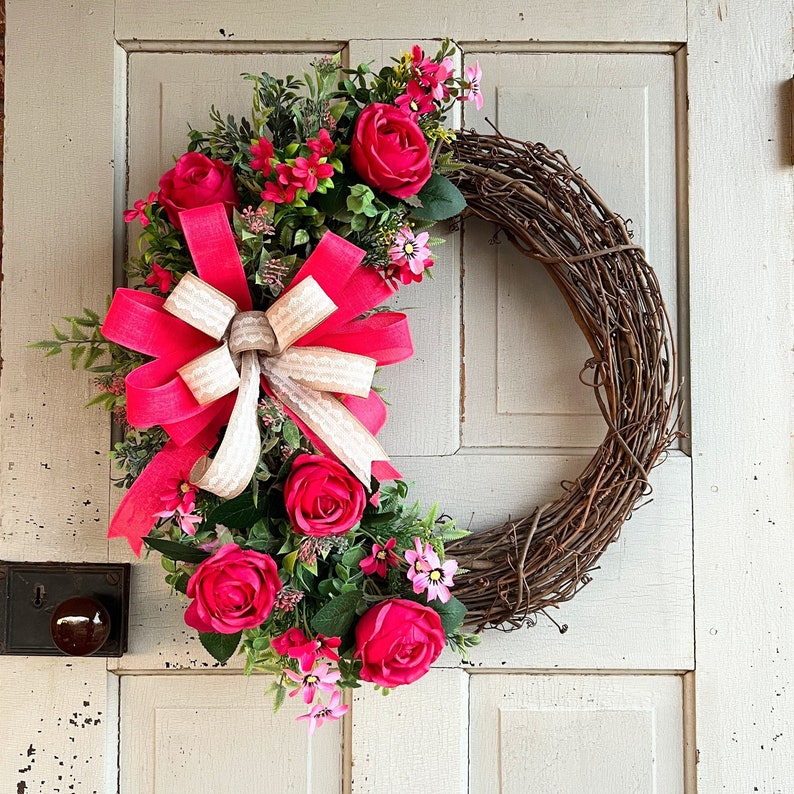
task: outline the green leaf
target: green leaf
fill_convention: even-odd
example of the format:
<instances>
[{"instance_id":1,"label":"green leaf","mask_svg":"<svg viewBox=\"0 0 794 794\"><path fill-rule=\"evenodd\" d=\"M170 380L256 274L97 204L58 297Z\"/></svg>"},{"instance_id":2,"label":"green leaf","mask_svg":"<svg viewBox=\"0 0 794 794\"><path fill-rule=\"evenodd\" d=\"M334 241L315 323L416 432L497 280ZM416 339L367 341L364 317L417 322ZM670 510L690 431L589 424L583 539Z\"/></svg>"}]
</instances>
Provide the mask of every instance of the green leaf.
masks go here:
<instances>
[{"instance_id":1,"label":"green leaf","mask_svg":"<svg viewBox=\"0 0 794 794\"><path fill-rule=\"evenodd\" d=\"M221 504L211 512L207 519L207 523L210 527L220 523L230 528L239 529L245 529L256 523L262 516L262 509L254 504L252 491L245 491L240 495Z\"/></svg>"},{"instance_id":2,"label":"green leaf","mask_svg":"<svg viewBox=\"0 0 794 794\"><path fill-rule=\"evenodd\" d=\"M67 341L69 338L68 334L60 330L55 324L51 324L52 331L56 339L60 341Z\"/></svg>"},{"instance_id":3,"label":"green leaf","mask_svg":"<svg viewBox=\"0 0 794 794\"><path fill-rule=\"evenodd\" d=\"M317 612L311 621L311 625L314 630L327 636L342 636L351 628L356 617L356 610L361 599L361 592L356 590L344 593L330 601Z\"/></svg>"},{"instance_id":4,"label":"green leaf","mask_svg":"<svg viewBox=\"0 0 794 794\"><path fill-rule=\"evenodd\" d=\"M275 691L274 695L273 708L273 712L277 713L284 703L287 691L286 687L282 686L278 686Z\"/></svg>"},{"instance_id":5,"label":"green leaf","mask_svg":"<svg viewBox=\"0 0 794 794\"><path fill-rule=\"evenodd\" d=\"M288 419L284 422L282 429L282 434L284 442L293 449L298 449L300 445L300 432L298 428L292 420Z\"/></svg>"},{"instance_id":6,"label":"green leaf","mask_svg":"<svg viewBox=\"0 0 794 794\"><path fill-rule=\"evenodd\" d=\"M466 611L466 606L453 596L447 603L443 603L436 599L426 604L439 614L446 636L453 635L460 627L465 617Z\"/></svg>"},{"instance_id":7,"label":"green leaf","mask_svg":"<svg viewBox=\"0 0 794 794\"><path fill-rule=\"evenodd\" d=\"M192 546L185 545L161 538L151 538L147 537L142 540L149 547L165 555L174 560L178 560L190 563L199 563L210 556L207 552Z\"/></svg>"},{"instance_id":8,"label":"green leaf","mask_svg":"<svg viewBox=\"0 0 794 794\"><path fill-rule=\"evenodd\" d=\"M348 549L343 555L341 559L341 563L349 568L356 568L359 564L367 555L366 550L362 547L359 546Z\"/></svg>"},{"instance_id":9,"label":"green leaf","mask_svg":"<svg viewBox=\"0 0 794 794\"><path fill-rule=\"evenodd\" d=\"M454 526L443 528L440 533L442 538L445 542L465 538L471 534L471 530L461 529Z\"/></svg>"},{"instance_id":10,"label":"green leaf","mask_svg":"<svg viewBox=\"0 0 794 794\"><path fill-rule=\"evenodd\" d=\"M459 189L447 178L439 174L433 174L417 196L422 206L412 208L412 214L418 218L430 221L438 221L446 219L458 214L467 206L465 200Z\"/></svg>"},{"instance_id":11,"label":"green leaf","mask_svg":"<svg viewBox=\"0 0 794 794\"><path fill-rule=\"evenodd\" d=\"M304 245L309 242L310 237L308 232L305 228L301 228L296 231L294 238L294 245Z\"/></svg>"},{"instance_id":12,"label":"green leaf","mask_svg":"<svg viewBox=\"0 0 794 794\"><path fill-rule=\"evenodd\" d=\"M296 550L286 555L283 560L283 565L285 570L291 575L293 574L297 558L298 551Z\"/></svg>"},{"instance_id":13,"label":"green leaf","mask_svg":"<svg viewBox=\"0 0 794 794\"><path fill-rule=\"evenodd\" d=\"M76 346L70 349L70 361L71 369L74 370L76 369L79 363L83 353L83 348Z\"/></svg>"},{"instance_id":14,"label":"green leaf","mask_svg":"<svg viewBox=\"0 0 794 794\"><path fill-rule=\"evenodd\" d=\"M242 632L238 632L234 634L223 634L212 632L204 633L200 632L199 637L202 645L219 663L226 663L238 647Z\"/></svg>"}]
</instances>

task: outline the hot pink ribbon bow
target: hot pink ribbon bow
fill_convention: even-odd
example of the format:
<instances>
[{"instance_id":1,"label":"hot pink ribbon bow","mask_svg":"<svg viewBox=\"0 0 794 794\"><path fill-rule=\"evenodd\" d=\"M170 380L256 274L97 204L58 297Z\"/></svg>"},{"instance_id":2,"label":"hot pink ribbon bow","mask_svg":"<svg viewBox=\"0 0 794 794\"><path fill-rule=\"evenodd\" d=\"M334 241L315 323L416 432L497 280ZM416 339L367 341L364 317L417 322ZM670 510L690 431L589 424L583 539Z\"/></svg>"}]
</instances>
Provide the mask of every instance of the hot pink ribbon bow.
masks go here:
<instances>
[{"instance_id":1,"label":"hot pink ribbon bow","mask_svg":"<svg viewBox=\"0 0 794 794\"><path fill-rule=\"evenodd\" d=\"M141 429L161 424L171 438L131 486L110 523L108 537L126 537L136 555L141 553L142 539L155 523L155 514L162 511L161 492L165 481L191 469L216 444L220 431L233 415L234 391L201 404L178 371L184 371L200 357L218 349L218 340L171 314L164 299L138 290L120 289L115 294L102 330L107 339L155 358L126 376L128 423ZM293 348L328 349L332 352L372 358L378 367L409 359L413 352L405 314L390 312L375 313L361 320L361 316L390 297L394 292L377 271L360 265L365 252L331 232L325 234L283 295L289 304L290 292L306 281L322 291L333 307L325 319L291 343ZM229 223L222 204L186 211L180 215L186 240L200 279L215 290L245 318L252 306L246 278ZM262 388L278 399L283 386L284 407L306 435L322 452L343 458L333 439L325 438L288 398L289 387L301 388L281 378L277 366L270 377L263 362ZM371 389L366 396L344 396L329 402L344 404L353 421L375 435L385 420L385 404ZM384 460L371 460L371 473L378 481L400 476L383 455Z\"/></svg>"}]
</instances>

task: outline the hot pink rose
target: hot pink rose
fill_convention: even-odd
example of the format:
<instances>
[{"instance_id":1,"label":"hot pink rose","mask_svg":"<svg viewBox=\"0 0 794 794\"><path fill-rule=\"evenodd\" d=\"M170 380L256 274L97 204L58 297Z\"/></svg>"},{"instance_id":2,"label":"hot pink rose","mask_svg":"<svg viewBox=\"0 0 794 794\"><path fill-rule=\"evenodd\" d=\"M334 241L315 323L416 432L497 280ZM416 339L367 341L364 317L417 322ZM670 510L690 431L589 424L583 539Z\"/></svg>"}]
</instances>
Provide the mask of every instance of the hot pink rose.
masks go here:
<instances>
[{"instance_id":1,"label":"hot pink rose","mask_svg":"<svg viewBox=\"0 0 794 794\"><path fill-rule=\"evenodd\" d=\"M298 534L320 537L344 534L360 520L366 505L366 494L362 485L343 465L332 459L319 455L302 454L296 458L284 486L284 495L286 507L291 523Z\"/></svg>"},{"instance_id":2,"label":"hot pink rose","mask_svg":"<svg viewBox=\"0 0 794 794\"><path fill-rule=\"evenodd\" d=\"M432 663L441 655L445 642L445 634L438 613L426 606L409 600L396 598L383 601L366 612L356 626L357 657L362 661L361 679L388 688L412 683L428 672Z\"/></svg>"},{"instance_id":3,"label":"hot pink rose","mask_svg":"<svg viewBox=\"0 0 794 794\"><path fill-rule=\"evenodd\" d=\"M379 103L375 103L365 107L357 119L350 148L350 157L354 168L367 184L398 198L405 198L417 194L431 176L430 152L423 133L417 124L398 107Z\"/></svg>"},{"instance_id":4,"label":"hot pink rose","mask_svg":"<svg viewBox=\"0 0 794 794\"><path fill-rule=\"evenodd\" d=\"M233 208L239 205L239 198L236 190L232 168L222 161L213 160L197 152L190 152L181 156L173 168L162 176L159 181L160 190L156 200L163 206L172 224L181 230L182 226L178 214L184 210L220 203L224 204L229 218Z\"/></svg>"},{"instance_id":5,"label":"hot pink rose","mask_svg":"<svg viewBox=\"0 0 794 794\"><path fill-rule=\"evenodd\" d=\"M265 621L272 611L276 594L282 587L276 564L269 555L252 550L242 550L233 542L221 547L217 553L200 563L187 585L187 596L194 599L185 612L185 623L200 632L216 632L224 634L233 634L243 629L255 628Z\"/></svg>"}]
</instances>

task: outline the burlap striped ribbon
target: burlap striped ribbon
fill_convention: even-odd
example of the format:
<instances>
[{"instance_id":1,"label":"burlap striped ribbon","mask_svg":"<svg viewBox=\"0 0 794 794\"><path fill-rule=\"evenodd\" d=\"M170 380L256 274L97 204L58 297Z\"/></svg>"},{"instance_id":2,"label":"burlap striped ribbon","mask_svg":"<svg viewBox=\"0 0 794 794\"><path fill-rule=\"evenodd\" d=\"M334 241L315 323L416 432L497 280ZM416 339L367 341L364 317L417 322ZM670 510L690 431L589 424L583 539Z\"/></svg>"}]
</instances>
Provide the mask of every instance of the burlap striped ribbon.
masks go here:
<instances>
[{"instance_id":1,"label":"burlap striped ribbon","mask_svg":"<svg viewBox=\"0 0 794 794\"><path fill-rule=\"evenodd\" d=\"M332 314L338 307L311 275L281 296L267 311L240 311L234 300L191 273L182 278L163 306L168 312L222 343L177 370L199 404L206 404L237 390L237 397L225 434L214 458L202 457L194 466L189 479L200 488L227 499L241 493L252 479L261 454L257 412L261 377L265 378L273 395L309 427L362 482L369 488L372 462L389 458L377 440L350 412L334 394L368 396L376 365L375 359L326 347L292 346Z\"/></svg>"}]
</instances>

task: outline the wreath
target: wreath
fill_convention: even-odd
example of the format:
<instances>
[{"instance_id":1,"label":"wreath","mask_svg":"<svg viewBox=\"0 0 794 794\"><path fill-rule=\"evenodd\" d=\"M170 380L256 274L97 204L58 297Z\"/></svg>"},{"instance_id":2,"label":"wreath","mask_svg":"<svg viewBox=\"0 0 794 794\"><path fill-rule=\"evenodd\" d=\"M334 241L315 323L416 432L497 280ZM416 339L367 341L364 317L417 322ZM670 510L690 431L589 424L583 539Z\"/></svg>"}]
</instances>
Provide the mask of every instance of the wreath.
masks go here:
<instances>
[{"instance_id":1,"label":"wreath","mask_svg":"<svg viewBox=\"0 0 794 794\"><path fill-rule=\"evenodd\" d=\"M384 689L411 683L425 674L447 644L463 655L480 639L463 627L514 626L573 595L648 487L648 472L673 438L675 363L670 326L654 275L622 223L559 152L493 135L446 129L445 114L460 100L482 105L478 63L455 76L447 40L432 58L418 46L375 74L366 65L342 70L338 58L320 58L302 79L245 74L253 89L251 121L211 112L212 130L190 130L188 150L159 181L159 189L124 212L127 223L140 223L139 252L125 265L131 286L116 290L104 319L91 309L68 319L68 331L53 325L54 338L33 344L51 356L70 348L72 365L92 371L99 392L91 402L105 406L126 432L111 454L123 473L117 484L128 489L109 527L108 537L124 536L137 554L143 545L161 554L168 584L189 599L184 619L220 663L238 650L246 656L246 670L272 673L276 708L290 695L303 697L309 731L346 713L340 690L366 681ZM434 265L430 226L467 213L493 222L523 253L544 265L560 289L594 353L582 374L593 387L609 431L591 463L558 500L519 520L472 536L435 507L422 511L375 437L385 419L385 405L373 383L377 369L407 359L413 352L406 315L382 308L398 288L422 281Z\"/></svg>"}]
</instances>

